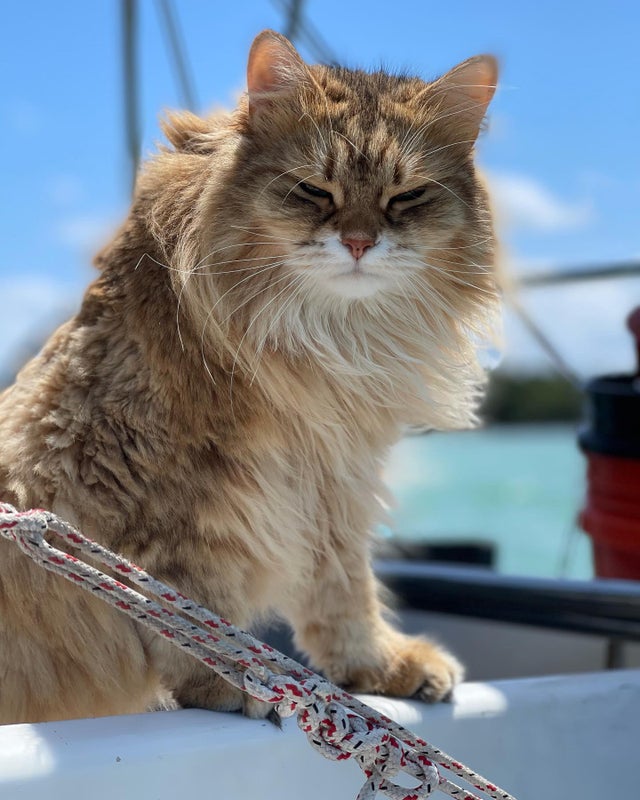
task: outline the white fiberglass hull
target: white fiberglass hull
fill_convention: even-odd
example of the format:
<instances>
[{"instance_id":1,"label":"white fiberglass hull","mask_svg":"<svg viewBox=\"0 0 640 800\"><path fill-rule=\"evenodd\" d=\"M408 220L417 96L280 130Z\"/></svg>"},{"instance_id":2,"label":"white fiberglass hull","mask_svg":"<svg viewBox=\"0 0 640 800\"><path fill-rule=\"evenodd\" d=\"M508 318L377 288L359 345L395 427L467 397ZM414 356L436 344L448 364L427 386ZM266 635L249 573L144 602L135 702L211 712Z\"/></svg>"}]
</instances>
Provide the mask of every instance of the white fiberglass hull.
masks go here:
<instances>
[{"instance_id":1,"label":"white fiberglass hull","mask_svg":"<svg viewBox=\"0 0 640 800\"><path fill-rule=\"evenodd\" d=\"M269 723L248 720L234 715L192 710L98 719L0 727L0 799L5 800L111 800L116 797L140 800L170 800L202 797L230 800L250 798L324 800L355 798L363 779L360 770L351 762L330 763L313 751L293 720L286 720L282 732ZM453 703L434 706L382 698L368 698L368 702L515 795L520 800L565 800L570 796L586 800L607 800L614 797L640 797L637 763L640 741L640 670L465 684L458 688Z\"/></svg>"}]
</instances>

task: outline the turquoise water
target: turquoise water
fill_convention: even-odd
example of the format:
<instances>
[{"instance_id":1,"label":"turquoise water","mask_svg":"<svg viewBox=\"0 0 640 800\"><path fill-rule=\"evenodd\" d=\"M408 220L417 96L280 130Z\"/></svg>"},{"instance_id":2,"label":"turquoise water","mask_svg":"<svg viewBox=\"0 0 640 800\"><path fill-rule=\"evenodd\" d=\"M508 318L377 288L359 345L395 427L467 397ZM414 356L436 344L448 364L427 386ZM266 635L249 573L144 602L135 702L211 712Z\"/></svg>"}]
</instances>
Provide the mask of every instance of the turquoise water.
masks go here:
<instances>
[{"instance_id":1,"label":"turquoise water","mask_svg":"<svg viewBox=\"0 0 640 800\"><path fill-rule=\"evenodd\" d=\"M495 427L476 431L431 434L406 438L394 449L385 477L395 497L397 507L391 511L393 532L404 538L436 540L459 538L485 539L497 543L498 569L505 573L554 577L587 578L593 576L588 538L576 528L575 521L584 493L584 459L577 448L575 429L569 426L536 426Z\"/></svg>"}]
</instances>

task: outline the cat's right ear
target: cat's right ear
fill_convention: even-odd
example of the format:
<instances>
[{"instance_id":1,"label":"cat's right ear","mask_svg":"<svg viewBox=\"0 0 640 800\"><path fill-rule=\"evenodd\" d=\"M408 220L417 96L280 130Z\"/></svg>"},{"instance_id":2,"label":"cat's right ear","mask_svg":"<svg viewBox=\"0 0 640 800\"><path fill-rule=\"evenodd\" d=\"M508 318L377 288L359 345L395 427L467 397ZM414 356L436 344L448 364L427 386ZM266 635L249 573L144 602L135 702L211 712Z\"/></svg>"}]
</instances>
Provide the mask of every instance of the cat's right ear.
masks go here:
<instances>
[{"instance_id":1,"label":"cat's right ear","mask_svg":"<svg viewBox=\"0 0 640 800\"><path fill-rule=\"evenodd\" d=\"M436 96L440 95L441 107L444 112L443 119L449 117L456 129L466 135L469 143L473 142L479 133L488 105L495 93L498 77L498 62L494 56L485 54L473 57L455 67L433 84Z\"/></svg>"},{"instance_id":2,"label":"cat's right ear","mask_svg":"<svg viewBox=\"0 0 640 800\"><path fill-rule=\"evenodd\" d=\"M272 30L265 30L255 38L250 50L247 71L247 84L249 99L249 113L250 117L277 101L279 97L290 92L302 83L310 82L310 75L306 65L292 44L283 36Z\"/></svg>"}]
</instances>

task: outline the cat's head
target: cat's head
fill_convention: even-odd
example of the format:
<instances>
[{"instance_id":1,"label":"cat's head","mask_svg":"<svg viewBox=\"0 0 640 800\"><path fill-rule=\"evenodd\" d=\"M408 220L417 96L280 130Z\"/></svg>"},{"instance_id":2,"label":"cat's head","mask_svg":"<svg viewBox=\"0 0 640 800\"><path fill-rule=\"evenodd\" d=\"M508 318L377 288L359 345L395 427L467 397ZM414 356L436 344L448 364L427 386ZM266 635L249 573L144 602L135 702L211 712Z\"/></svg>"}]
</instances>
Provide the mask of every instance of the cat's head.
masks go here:
<instances>
[{"instance_id":1,"label":"cat's head","mask_svg":"<svg viewBox=\"0 0 640 800\"><path fill-rule=\"evenodd\" d=\"M292 275L299 276L299 284L337 298L365 300L383 293L407 292L419 280L429 280L440 269L468 284L469 261L479 263L474 269L485 270L491 262L491 228L486 194L477 179L472 160L474 144L498 76L495 59L487 55L470 59L430 84L414 78L305 64L291 44L278 34L268 30L256 37L249 56L247 98L240 111L243 138L234 171L234 205L240 198L248 228L272 238L274 253Z\"/></svg>"},{"instance_id":2,"label":"cat's head","mask_svg":"<svg viewBox=\"0 0 640 800\"><path fill-rule=\"evenodd\" d=\"M497 65L491 56L472 57L432 83L406 76L306 64L288 40L273 31L264 31L255 39L249 55L246 92L234 114L201 120L189 115L172 119L167 132L185 166L184 196L195 210L180 200L182 189L174 184L166 202L181 225L190 258L172 260L184 308L191 307L202 335L217 328L226 342L229 324L234 326L243 346L333 351L348 360L360 358L362 369L374 370L373 348L417 362L430 358L470 364L468 331L480 328L486 310L495 306L494 234L487 194L473 164L474 146L497 81ZM198 188L191 187L189 175L197 175Z\"/></svg>"}]
</instances>

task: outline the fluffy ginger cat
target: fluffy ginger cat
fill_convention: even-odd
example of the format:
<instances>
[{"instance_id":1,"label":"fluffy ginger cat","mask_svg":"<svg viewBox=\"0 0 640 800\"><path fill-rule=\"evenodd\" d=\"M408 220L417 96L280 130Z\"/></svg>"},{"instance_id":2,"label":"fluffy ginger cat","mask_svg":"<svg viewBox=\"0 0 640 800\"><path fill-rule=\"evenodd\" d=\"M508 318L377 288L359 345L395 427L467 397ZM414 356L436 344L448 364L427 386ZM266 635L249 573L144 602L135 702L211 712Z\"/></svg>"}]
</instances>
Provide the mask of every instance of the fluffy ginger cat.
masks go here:
<instances>
[{"instance_id":1,"label":"fluffy ginger cat","mask_svg":"<svg viewBox=\"0 0 640 800\"><path fill-rule=\"evenodd\" d=\"M368 533L382 517L380 465L408 424L444 429L471 425L484 375L477 361L477 340L495 311L494 233L486 193L473 165L474 143L496 84L496 63L490 56L473 57L430 84L412 77L306 65L286 38L266 30L253 41L248 64L248 90L234 111L203 118L187 113L170 116L165 130L169 143L141 171L129 217L96 261L100 274L87 291L78 314L61 327L0 398L0 498L20 508L45 507L241 627L272 611L291 621L299 646L330 679L353 690L436 700L446 697L462 674L456 658L426 639L405 636L387 622L370 565ZM170 693L179 705L263 715L268 711L135 622L33 563L13 545L0 538L0 723L142 712Z\"/></svg>"}]
</instances>

